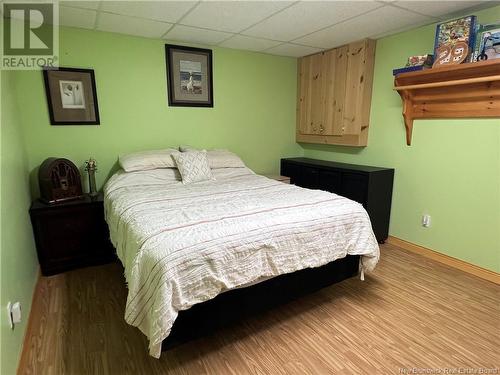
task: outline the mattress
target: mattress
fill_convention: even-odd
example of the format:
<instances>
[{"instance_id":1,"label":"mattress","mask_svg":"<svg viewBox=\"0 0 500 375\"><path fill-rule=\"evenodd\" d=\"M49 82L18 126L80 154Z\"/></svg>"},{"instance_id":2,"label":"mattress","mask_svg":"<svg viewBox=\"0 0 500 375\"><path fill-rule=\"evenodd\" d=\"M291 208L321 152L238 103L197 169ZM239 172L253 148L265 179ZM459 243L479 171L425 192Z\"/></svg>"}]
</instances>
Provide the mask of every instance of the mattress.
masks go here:
<instances>
[{"instance_id":1,"label":"mattress","mask_svg":"<svg viewBox=\"0 0 500 375\"><path fill-rule=\"evenodd\" d=\"M120 171L113 175L104 187L106 220L109 226L111 240L123 265L128 289L125 317L127 323L140 329L149 338L149 354L157 359L161 353L161 343L169 334L179 312L212 298L225 291L250 285L275 276L307 268L319 267L347 255L361 255L360 268L364 271L372 271L379 259L379 249L366 210L358 203L334 194L318 190L311 190L279 182L257 175L247 168L213 169L215 180L183 185L176 169L162 169L127 173Z\"/></svg>"}]
</instances>

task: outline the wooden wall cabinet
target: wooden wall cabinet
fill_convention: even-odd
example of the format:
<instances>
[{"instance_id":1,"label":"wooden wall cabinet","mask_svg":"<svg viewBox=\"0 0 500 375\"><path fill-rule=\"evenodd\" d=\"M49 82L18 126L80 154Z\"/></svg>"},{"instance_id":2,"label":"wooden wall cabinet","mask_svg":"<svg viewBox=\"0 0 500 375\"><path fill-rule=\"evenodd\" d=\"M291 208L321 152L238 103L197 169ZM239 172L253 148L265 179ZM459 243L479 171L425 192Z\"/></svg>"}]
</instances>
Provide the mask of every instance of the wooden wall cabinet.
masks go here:
<instances>
[{"instance_id":1,"label":"wooden wall cabinet","mask_svg":"<svg viewBox=\"0 0 500 375\"><path fill-rule=\"evenodd\" d=\"M367 146L373 75L375 47L375 41L366 39L348 45L301 58L298 62L297 130L296 135L297 142L362 146Z\"/></svg>"}]
</instances>

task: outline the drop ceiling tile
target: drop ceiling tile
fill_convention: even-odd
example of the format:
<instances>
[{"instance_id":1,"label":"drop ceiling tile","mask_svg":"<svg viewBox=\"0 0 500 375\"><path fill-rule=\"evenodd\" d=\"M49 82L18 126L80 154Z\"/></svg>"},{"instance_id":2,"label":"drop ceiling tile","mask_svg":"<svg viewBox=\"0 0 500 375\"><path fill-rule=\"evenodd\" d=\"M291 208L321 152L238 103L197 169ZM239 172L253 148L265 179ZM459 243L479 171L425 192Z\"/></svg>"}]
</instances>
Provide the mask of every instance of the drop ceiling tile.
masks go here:
<instances>
[{"instance_id":1,"label":"drop ceiling tile","mask_svg":"<svg viewBox=\"0 0 500 375\"><path fill-rule=\"evenodd\" d=\"M74 8L64 6L60 6L59 11L59 24L62 26L66 26L82 28L87 29L94 29L97 13L96 11L88 9Z\"/></svg>"},{"instance_id":2,"label":"drop ceiling tile","mask_svg":"<svg viewBox=\"0 0 500 375\"><path fill-rule=\"evenodd\" d=\"M172 40L176 40L186 42L190 42L195 43L212 45L217 44L228 38L233 34L217 31L197 28L180 25L175 25L166 35L163 39Z\"/></svg>"},{"instance_id":3,"label":"drop ceiling tile","mask_svg":"<svg viewBox=\"0 0 500 375\"><path fill-rule=\"evenodd\" d=\"M269 49L264 51L264 52L272 54L284 56L299 57L315 53L320 52L322 49L305 46L297 45L295 44L285 43L278 46Z\"/></svg>"},{"instance_id":4,"label":"drop ceiling tile","mask_svg":"<svg viewBox=\"0 0 500 375\"><path fill-rule=\"evenodd\" d=\"M191 9L196 3L195 1L103 1L101 10L113 13L138 17L154 20L175 23Z\"/></svg>"},{"instance_id":5,"label":"drop ceiling tile","mask_svg":"<svg viewBox=\"0 0 500 375\"><path fill-rule=\"evenodd\" d=\"M172 27L172 24L139 18L112 14L110 13L100 12L97 26L97 30L119 33L140 36L154 38L159 38Z\"/></svg>"},{"instance_id":6,"label":"drop ceiling tile","mask_svg":"<svg viewBox=\"0 0 500 375\"><path fill-rule=\"evenodd\" d=\"M273 47L281 44L281 42L264 39L251 37L240 35L236 35L231 38L227 40L220 44L220 46L230 48L247 50L258 51L262 51Z\"/></svg>"},{"instance_id":7,"label":"drop ceiling tile","mask_svg":"<svg viewBox=\"0 0 500 375\"><path fill-rule=\"evenodd\" d=\"M346 1L304 1L296 4L284 10L243 32L241 34L271 39L285 41L289 41L361 14L383 6L383 4L372 1L358 1L354 2Z\"/></svg>"},{"instance_id":8,"label":"drop ceiling tile","mask_svg":"<svg viewBox=\"0 0 500 375\"><path fill-rule=\"evenodd\" d=\"M100 1L77 1L69 0L67 1L62 1L61 0L60 5L70 7L82 8L87 9L97 10L100 3Z\"/></svg>"},{"instance_id":9,"label":"drop ceiling tile","mask_svg":"<svg viewBox=\"0 0 500 375\"><path fill-rule=\"evenodd\" d=\"M436 19L391 6L385 6L360 16L295 40L293 41L300 44L324 48L330 48L342 45L357 40L378 35L403 28L409 28L434 21Z\"/></svg>"},{"instance_id":10,"label":"drop ceiling tile","mask_svg":"<svg viewBox=\"0 0 500 375\"><path fill-rule=\"evenodd\" d=\"M435 17L437 17L445 15L450 14L463 10L479 5L482 1L396 1L394 4L400 7L414 11L423 14Z\"/></svg>"},{"instance_id":11,"label":"drop ceiling tile","mask_svg":"<svg viewBox=\"0 0 500 375\"><path fill-rule=\"evenodd\" d=\"M239 32L293 3L286 1L203 1L180 22L184 25L199 27L222 31L233 32Z\"/></svg>"}]
</instances>

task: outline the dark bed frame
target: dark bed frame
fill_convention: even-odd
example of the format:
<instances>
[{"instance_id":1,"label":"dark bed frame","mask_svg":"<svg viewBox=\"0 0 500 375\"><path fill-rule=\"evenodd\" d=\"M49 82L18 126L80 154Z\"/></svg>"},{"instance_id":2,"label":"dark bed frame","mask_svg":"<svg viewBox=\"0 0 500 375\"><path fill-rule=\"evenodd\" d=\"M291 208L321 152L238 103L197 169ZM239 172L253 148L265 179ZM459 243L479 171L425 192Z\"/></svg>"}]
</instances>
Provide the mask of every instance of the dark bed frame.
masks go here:
<instances>
[{"instance_id":1,"label":"dark bed frame","mask_svg":"<svg viewBox=\"0 0 500 375\"><path fill-rule=\"evenodd\" d=\"M169 336L162 344L162 350L167 350L184 343L213 333L217 330L235 323L247 317L252 316L291 301L295 299L351 277L358 275L359 261L359 256L349 256L316 268L310 268L278 276L260 283L247 287L228 291L219 295L213 299L196 305L187 310L180 312Z\"/></svg>"}]
</instances>

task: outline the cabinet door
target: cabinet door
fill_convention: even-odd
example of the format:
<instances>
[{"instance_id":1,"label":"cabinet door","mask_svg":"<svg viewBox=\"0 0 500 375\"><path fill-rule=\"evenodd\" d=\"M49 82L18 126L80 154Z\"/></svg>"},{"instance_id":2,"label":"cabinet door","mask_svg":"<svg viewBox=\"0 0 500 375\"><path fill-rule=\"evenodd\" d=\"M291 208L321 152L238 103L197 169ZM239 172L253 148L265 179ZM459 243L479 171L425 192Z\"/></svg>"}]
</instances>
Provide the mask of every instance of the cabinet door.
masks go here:
<instances>
[{"instance_id":1,"label":"cabinet door","mask_svg":"<svg viewBox=\"0 0 500 375\"><path fill-rule=\"evenodd\" d=\"M370 108L372 83L373 79L373 66L375 42L371 40L362 40L364 41L355 42L348 45L347 62L347 69L345 93L344 120L344 134L349 135L353 135L360 134L362 129L368 127L369 123Z\"/></svg>"},{"instance_id":2,"label":"cabinet door","mask_svg":"<svg viewBox=\"0 0 500 375\"><path fill-rule=\"evenodd\" d=\"M300 177L297 182L296 184L299 186L312 189L318 189L320 185L319 184L319 171L317 168L302 166L300 168Z\"/></svg>"},{"instance_id":3,"label":"cabinet door","mask_svg":"<svg viewBox=\"0 0 500 375\"><path fill-rule=\"evenodd\" d=\"M323 99L324 106L323 111L323 128L320 128L320 134L329 135L342 135L344 130L344 125L343 121L344 115L344 109L345 91L347 67L347 54L348 50L347 45L339 48L328 51L324 53L323 62L324 82L325 80Z\"/></svg>"},{"instance_id":4,"label":"cabinet door","mask_svg":"<svg viewBox=\"0 0 500 375\"><path fill-rule=\"evenodd\" d=\"M281 175L284 176L290 177L290 183L298 185L298 181L300 181L300 166L298 165L282 159L281 164Z\"/></svg>"},{"instance_id":5,"label":"cabinet door","mask_svg":"<svg viewBox=\"0 0 500 375\"><path fill-rule=\"evenodd\" d=\"M319 175L319 189L327 191L333 193L340 194L341 190L341 173L337 171L320 170Z\"/></svg>"},{"instance_id":6,"label":"cabinet door","mask_svg":"<svg viewBox=\"0 0 500 375\"><path fill-rule=\"evenodd\" d=\"M96 203L62 207L56 207L32 213L32 221L40 264L43 275L49 275L73 268L94 263L101 263L112 259L113 250L109 240L109 233L104 218L102 205Z\"/></svg>"},{"instance_id":7,"label":"cabinet door","mask_svg":"<svg viewBox=\"0 0 500 375\"><path fill-rule=\"evenodd\" d=\"M89 210L77 210L79 209L68 210L69 213L59 209L54 209L37 216L34 224L37 229L39 241L39 250L41 250L41 262L58 262L76 258L84 257L88 248L87 233L94 228L89 228L89 223L92 223L93 216Z\"/></svg>"},{"instance_id":8,"label":"cabinet door","mask_svg":"<svg viewBox=\"0 0 500 375\"><path fill-rule=\"evenodd\" d=\"M367 186L368 180L366 175L359 174L346 172L347 173L342 173L341 180L342 178L341 186L341 190L340 195L363 204L366 209Z\"/></svg>"},{"instance_id":9,"label":"cabinet door","mask_svg":"<svg viewBox=\"0 0 500 375\"><path fill-rule=\"evenodd\" d=\"M302 134L320 134L321 129L324 129L323 122L322 100L324 81L322 73L323 59L323 53L313 55L300 58L298 67L299 73L297 113L298 131Z\"/></svg>"}]
</instances>

